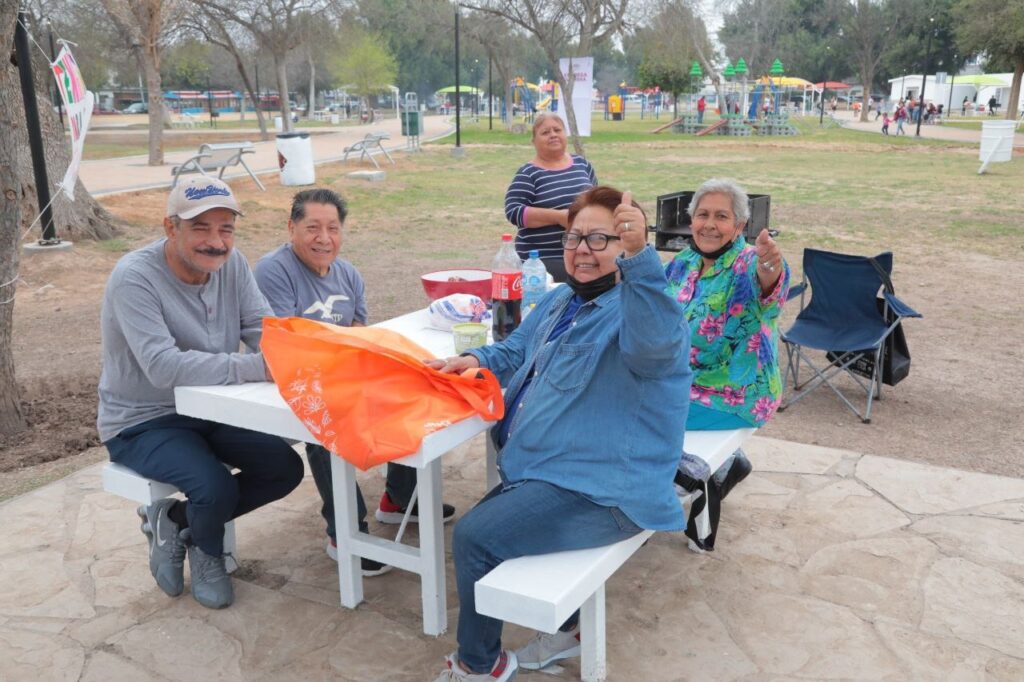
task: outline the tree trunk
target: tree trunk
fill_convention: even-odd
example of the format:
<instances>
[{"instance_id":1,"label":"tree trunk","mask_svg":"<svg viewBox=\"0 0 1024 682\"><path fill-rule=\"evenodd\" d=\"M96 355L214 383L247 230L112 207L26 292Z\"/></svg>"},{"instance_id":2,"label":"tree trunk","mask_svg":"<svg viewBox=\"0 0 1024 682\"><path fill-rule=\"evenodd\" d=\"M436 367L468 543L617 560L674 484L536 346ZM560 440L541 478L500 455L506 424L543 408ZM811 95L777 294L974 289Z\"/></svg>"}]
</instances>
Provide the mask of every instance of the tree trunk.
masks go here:
<instances>
[{"instance_id":1,"label":"tree trunk","mask_svg":"<svg viewBox=\"0 0 1024 682\"><path fill-rule=\"evenodd\" d=\"M0 64L0 190L2 194L0 198L0 435L9 435L27 428L20 407L20 395L14 373L13 350L11 345L14 299L17 288L22 225L21 214L21 196L22 190L20 156L21 146L27 147L21 122L24 118L17 68L11 63L12 59L4 59ZM11 55L11 38L14 32L17 3L5 3L0 10L0 30L6 38L7 54Z\"/></svg>"},{"instance_id":2,"label":"tree trunk","mask_svg":"<svg viewBox=\"0 0 1024 682\"><path fill-rule=\"evenodd\" d=\"M1009 101L1007 102L1005 119L1010 120L1016 120L1018 113L1018 103L1020 99L1020 95L1022 80L1024 76L1024 59L1018 59L1015 64L1014 75L1012 80Z\"/></svg>"},{"instance_id":3,"label":"tree trunk","mask_svg":"<svg viewBox=\"0 0 1024 682\"><path fill-rule=\"evenodd\" d=\"M868 107L870 100L871 83L873 82L874 70L869 64L861 64L861 74L860 72L862 85L862 105L859 120L863 123L868 122Z\"/></svg>"},{"instance_id":4,"label":"tree trunk","mask_svg":"<svg viewBox=\"0 0 1024 682\"><path fill-rule=\"evenodd\" d=\"M148 121L148 166L163 166L163 145L162 134L164 127L166 115L161 87L159 68L159 56L140 46L136 51L137 58L145 76L149 108Z\"/></svg>"},{"instance_id":5,"label":"tree trunk","mask_svg":"<svg viewBox=\"0 0 1024 682\"><path fill-rule=\"evenodd\" d=\"M310 70L307 109L306 115L307 119L312 120L314 119L315 102L315 73L316 69L312 51L307 51L307 58Z\"/></svg>"},{"instance_id":6,"label":"tree trunk","mask_svg":"<svg viewBox=\"0 0 1024 682\"><path fill-rule=\"evenodd\" d=\"M573 78L571 83L565 78L561 71L559 61L553 58L553 67L557 82L561 90L562 96L561 106L564 108L566 120L568 125L571 140L575 153L580 156L584 156L585 152L582 140L579 134L572 101L573 86L575 85L575 78ZM570 58L570 71L572 72L573 63Z\"/></svg>"},{"instance_id":7,"label":"tree trunk","mask_svg":"<svg viewBox=\"0 0 1024 682\"><path fill-rule=\"evenodd\" d=\"M245 89L254 105L261 138L263 140L269 140L265 117L259 105L259 98L250 79L241 57L237 50L231 49L236 62L236 67L243 81ZM243 95L242 100L242 107L243 113L245 108L245 98Z\"/></svg>"},{"instance_id":8,"label":"tree trunk","mask_svg":"<svg viewBox=\"0 0 1024 682\"><path fill-rule=\"evenodd\" d=\"M274 60L279 96L279 107L282 117L283 132L294 132L294 130L289 109L287 73L285 55L274 54Z\"/></svg>"}]
</instances>

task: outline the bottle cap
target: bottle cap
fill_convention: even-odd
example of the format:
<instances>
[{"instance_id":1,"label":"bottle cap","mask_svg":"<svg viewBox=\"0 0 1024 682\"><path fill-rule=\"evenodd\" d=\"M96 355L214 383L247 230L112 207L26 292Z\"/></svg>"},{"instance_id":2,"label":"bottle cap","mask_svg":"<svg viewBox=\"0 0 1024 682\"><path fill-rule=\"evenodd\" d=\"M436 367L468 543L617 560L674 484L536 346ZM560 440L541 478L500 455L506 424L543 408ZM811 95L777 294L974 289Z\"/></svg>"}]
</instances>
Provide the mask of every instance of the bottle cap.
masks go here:
<instances>
[{"instance_id":1,"label":"bottle cap","mask_svg":"<svg viewBox=\"0 0 1024 682\"><path fill-rule=\"evenodd\" d=\"M530 250L528 256L530 258L539 258L539 251L537 250Z\"/></svg>"},{"instance_id":2,"label":"bottle cap","mask_svg":"<svg viewBox=\"0 0 1024 682\"><path fill-rule=\"evenodd\" d=\"M502 241L505 242L510 242L512 239L512 235L508 233L506 233L502 235Z\"/></svg>"}]
</instances>

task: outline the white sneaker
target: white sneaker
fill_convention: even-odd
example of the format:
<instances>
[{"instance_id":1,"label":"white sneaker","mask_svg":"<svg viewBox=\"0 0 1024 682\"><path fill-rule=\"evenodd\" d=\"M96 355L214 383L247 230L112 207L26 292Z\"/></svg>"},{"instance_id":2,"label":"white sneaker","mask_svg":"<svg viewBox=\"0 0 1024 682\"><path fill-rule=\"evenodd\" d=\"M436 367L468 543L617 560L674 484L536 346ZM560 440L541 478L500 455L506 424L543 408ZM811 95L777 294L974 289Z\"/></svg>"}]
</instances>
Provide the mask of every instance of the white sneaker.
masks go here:
<instances>
[{"instance_id":1,"label":"white sneaker","mask_svg":"<svg viewBox=\"0 0 1024 682\"><path fill-rule=\"evenodd\" d=\"M556 661L579 656L581 652L579 625L569 632L559 631L553 634L539 633L526 645L515 652L519 667L529 670L536 670L544 668Z\"/></svg>"},{"instance_id":2,"label":"white sneaker","mask_svg":"<svg viewBox=\"0 0 1024 682\"><path fill-rule=\"evenodd\" d=\"M489 673L472 673L465 671L459 663L457 652L446 657L446 668L434 682L506 682L516 678L518 667L516 655L510 651L502 650Z\"/></svg>"}]
</instances>

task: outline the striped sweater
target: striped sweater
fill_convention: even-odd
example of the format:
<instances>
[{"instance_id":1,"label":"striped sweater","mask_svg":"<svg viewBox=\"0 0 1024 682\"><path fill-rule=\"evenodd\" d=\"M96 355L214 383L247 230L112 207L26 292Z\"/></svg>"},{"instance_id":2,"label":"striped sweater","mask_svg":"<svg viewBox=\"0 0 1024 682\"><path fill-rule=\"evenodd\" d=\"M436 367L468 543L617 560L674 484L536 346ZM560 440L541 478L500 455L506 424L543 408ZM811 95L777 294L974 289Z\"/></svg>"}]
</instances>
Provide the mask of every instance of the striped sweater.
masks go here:
<instances>
[{"instance_id":1,"label":"striped sweater","mask_svg":"<svg viewBox=\"0 0 1024 682\"><path fill-rule=\"evenodd\" d=\"M565 230L558 224L532 228L524 228L529 207L556 209L566 209L579 194L597 184L596 174L590 163L581 156L572 155L572 164L559 170L547 170L530 163L525 164L518 169L506 193L505 202L505 213L508 221L517 227L516 249L521 258L527 258L529 250L537 249L541 258L561 260L562 256L561 236Z\"/></svg>"}]
</instances>

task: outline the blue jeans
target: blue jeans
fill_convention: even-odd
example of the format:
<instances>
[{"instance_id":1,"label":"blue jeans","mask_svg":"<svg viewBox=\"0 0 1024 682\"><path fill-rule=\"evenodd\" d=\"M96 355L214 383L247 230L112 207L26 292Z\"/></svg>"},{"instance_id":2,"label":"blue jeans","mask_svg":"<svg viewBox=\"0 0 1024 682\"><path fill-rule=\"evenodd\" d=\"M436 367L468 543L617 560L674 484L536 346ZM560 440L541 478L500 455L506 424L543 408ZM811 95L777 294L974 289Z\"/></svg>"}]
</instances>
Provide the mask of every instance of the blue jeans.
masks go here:
<instances>
[{"instance_id":1,"label":"blue jeans","mask_svg":"<svg viewBox=\"0 0 1024 682\"><path fill-rule=\"evenodd\" d=\"M128 467L144 477L174 485L187 497L186 512L193 542L212 557L223 554L224 523L285 496L298 486L303 476L303 466L300 458L285 441L278 437L204 420L172 414L156 418L126 429L105 443L113 462ZM237 469L234 475L224 467L225 463Z\"/></svg>"},{"instance_id":2,"label":"blue jeans","mask_svg":"<svg viewBox=\"0 0 1024 682\"><path fill-rule=\"evenodd\" d=\"M505 560L525 556L602 546L622 541L642 530L617 508L599 506L577 493L542 481L528 480L504 488L496 487L458 521L453 532L452 547L460 605L457 635L460 661L471 671L486 672L491 670L501 651L502 621L477 614L475 606L474 584Z\"/></svg>"},{"instance_id":3,"label":"blue jeans","mask_svg":"<svg viewBox=\"0 0 1024 682\"><path fill-rule=\"evenodd\" d=\"M331 466L331 452L319 445L306 443L306 453L312 476L322 501L321 513L326 523L326 533L332 539L336 539L335 520ZM386 491L392 502L403 508L408 506L417 482L416 469L388 462L387 467ZM359 531L368 532L368 524L366 520L367 508L361 490L357 484L356 488Z\"/></svg>"}]
</instances>

